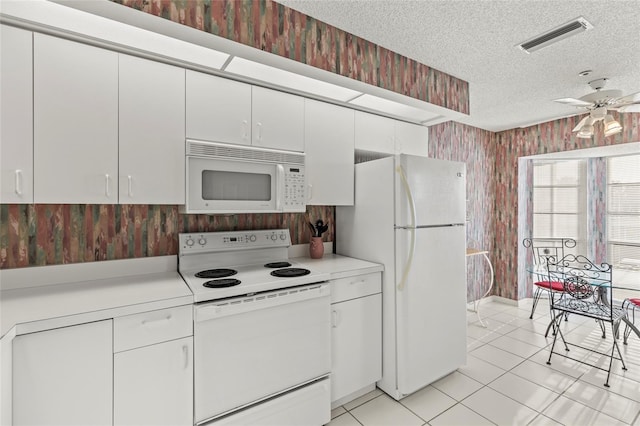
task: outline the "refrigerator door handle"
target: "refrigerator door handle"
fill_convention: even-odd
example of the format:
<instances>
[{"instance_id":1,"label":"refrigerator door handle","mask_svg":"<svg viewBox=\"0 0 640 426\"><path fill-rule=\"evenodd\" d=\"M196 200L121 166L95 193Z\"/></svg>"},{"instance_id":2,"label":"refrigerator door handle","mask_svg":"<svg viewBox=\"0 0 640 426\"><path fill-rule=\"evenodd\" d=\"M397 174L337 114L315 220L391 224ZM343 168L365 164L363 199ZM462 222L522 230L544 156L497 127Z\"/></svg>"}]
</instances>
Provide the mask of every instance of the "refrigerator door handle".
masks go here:
<instances>
[{"instance_id":1,"label":"refrigerator door handle","mask_svg":"<svg viewBox=\"0 0 640 426\"><path fill-rule=\"evenodd\" d=\"M399 292L403 290L410 270L416 246L415 237L415 232L416 218L417 218L415 205L410 187L402 165L398 165L396 169L397 172L400 176L402 184L403 184L411 212L411 223L408 229L411 234L411 238L410 249L405 266L404 267L401 281L397 286Z\"/></svg>"}]
</instances>

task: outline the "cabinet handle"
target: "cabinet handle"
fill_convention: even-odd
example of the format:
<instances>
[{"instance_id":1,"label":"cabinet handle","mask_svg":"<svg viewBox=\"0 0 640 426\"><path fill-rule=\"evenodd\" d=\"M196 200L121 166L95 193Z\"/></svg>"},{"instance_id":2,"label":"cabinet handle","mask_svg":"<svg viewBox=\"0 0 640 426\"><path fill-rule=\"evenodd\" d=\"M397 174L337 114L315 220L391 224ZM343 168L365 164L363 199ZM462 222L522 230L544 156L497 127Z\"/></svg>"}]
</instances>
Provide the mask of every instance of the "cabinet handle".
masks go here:
<instances>
[{"instance_id":1,"label":"cabinet handle","mask_svg":"<svg viewBox=\"0 0 640 426\"><path fill-rule=\"evenodd\" d=\"M189 364L189 350L187 345L183 345L182 350L183 350L184 362L184 369L188 369L187 368Z\"/></svg>"},{"instance_id":2,"label":"cabinet handle","mask_svg":"<svg viewBox=\"0 0 640 426\"><path fill-rule=\"evenodd\" d=\"M262 139L262 123L258 122L256 125L257 131L256 139L257 141L261 141Z\"/></svg>"},{"instance_id":3,"label":"cabinet handle","mask_svg":"<svg viewBox=\"0 0 640 426\"><path fill-rule=\"evenodd\" d=\"M337 310L333 309L332 312L332 328L337 328L339 317Z\"/></svg>"},{"instance_id":4,"label":"cabinet handle","mask_svg":"<svg viewBox=\"0 0 640 426\"><path fill-rule=\"evenodd\" d=\"M129 197L131 197L133 196L132 191L132 176L130 175L127 176L128 180L128 193Z\"/></svg>"},{"instance_id":5,"label":"cabinet handle","mask_svg":"<svg viewBox=\"0 0 640 426\"><path fill-rule=\"evenodd\" d=\"M308 190L309 188L307 200L310 201L312 198L312 192L313 186L312 184L308 184Z\"/></svg>"},{"instance_id":6,"label":"cabinet handle","mask_svg":"<svg viewBox=\"0 0 640 426\"><path fill-rule=\"evenodd\" d=\"M109 174L105 174L105 195L108 197L110 197L110 187L109 183L110 179L110 175Z\"/></svg>"},{"instance_id":7,"label":"cabinet handle","mask_svg":"<svg viewBox=\"0 0 640 426\"><path fill-rule=\"evenodd\" d=\"M15 173L15 193L20 196L24 195L23 194L22 189L22 170L16 170Z\"/></svg>"},{"instance_id":8,"label":"cabinet handle","mask_svg":"<svg viewBox=\"0 0 640 426\"><path fill-rule=\"evenodd\" d=\"M144 325L151 325L151 324L169 321L172 317L172 315L170 314L163 318L154 319L150 320L143 320L142 323Z\"/></svg>"},{"instance_id":9,"label":"cabinet handle","mask_svg":"<svg viewBox=\"0 0 640 426\"><path fill-rule=\"evenodd\" d=\"M242 123L242 138L243 140L247 140L248 138L248 122L247 120L243 120Z\"/></svg>"}]
</instances>

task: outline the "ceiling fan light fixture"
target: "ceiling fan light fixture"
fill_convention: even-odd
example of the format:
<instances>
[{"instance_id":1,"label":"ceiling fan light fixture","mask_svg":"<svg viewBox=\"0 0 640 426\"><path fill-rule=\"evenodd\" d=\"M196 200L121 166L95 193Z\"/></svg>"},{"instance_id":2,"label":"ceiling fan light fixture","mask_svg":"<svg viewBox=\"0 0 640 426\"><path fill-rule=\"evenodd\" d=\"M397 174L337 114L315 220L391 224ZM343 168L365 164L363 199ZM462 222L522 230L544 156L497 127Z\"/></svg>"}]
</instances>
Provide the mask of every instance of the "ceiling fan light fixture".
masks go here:
<instances>
[{"instance_id":1,"label":"ceiling fan light fixture","mask_svg":"<svg viewBox=\"0 0 640 426\"><path fill-rule=\"evenodd\" d=\"M578 132L577 135L578 138L590 138L593 136L594 132L594 126L591 124L587 123L586 122Z\"/></svg>"},{"instance_id":2,"label":"ceiling fan light fixture","mask_svg":"<svg viewBox=\"0 0 640 426\"><path fill-rule=\"evenodd\" d=\"M607 114L604 119L604 133L605 137L607 137L621 132L622 128L621 124L617 121L609 114Z\"/></svg>"},{"instance_id":3,"label":"ceiling fan light fixture","mask_svg":"<svg viewBox=\"0 0 640 426\"><path fill-rule=\"evenodd\" d=\"M590 111L590 116L593 120L591 124L596 121L604 119L607 114L607 109L604 107L599 107L594 109Z\"/></svg>"}]
</instances>

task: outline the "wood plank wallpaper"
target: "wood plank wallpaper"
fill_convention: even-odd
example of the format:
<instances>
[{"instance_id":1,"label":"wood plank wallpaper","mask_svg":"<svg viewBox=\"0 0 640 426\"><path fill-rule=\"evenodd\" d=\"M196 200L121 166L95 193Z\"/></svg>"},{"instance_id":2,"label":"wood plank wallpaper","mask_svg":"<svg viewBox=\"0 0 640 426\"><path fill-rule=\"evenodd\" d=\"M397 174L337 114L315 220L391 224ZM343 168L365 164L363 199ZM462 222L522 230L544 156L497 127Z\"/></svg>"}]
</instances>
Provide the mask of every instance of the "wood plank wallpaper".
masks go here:
<instances>
[{"instance_id":1,"label":"wood plank wallpaper","mask_svg":"<svg viewBox=\"0 0 640 426\"><path fill-rule=\"evenodd\" d=\"M311 236L304 213L270 214L193 215L180 214L176 205L78 205L60 204L10 205L2 204L0 208L0 269L156 256L178 254L178 232L203 232L283 228L290 229L292 244L308 243ZM323 241L333 241L335 208L331 206L307 206L307 217L313 221L320 219L331 222L329 232L323 234Z\"/></svg>"}]
</instances>

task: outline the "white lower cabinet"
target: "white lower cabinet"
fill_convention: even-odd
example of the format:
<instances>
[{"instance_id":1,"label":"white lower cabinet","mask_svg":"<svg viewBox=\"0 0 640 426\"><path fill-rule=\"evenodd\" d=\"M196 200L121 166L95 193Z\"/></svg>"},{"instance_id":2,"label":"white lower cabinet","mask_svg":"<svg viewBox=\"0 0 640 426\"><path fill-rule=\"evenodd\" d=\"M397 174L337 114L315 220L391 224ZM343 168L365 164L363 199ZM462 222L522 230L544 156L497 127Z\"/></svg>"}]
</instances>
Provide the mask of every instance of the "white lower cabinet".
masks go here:
<instances>
[{"instance_id":1,"label":"white lower cabinet","mask_svg":"<svg viewBox=\"0 0 640 426\"><path fill-rule=\"evenodd\" d=\"M333 402L355 393L373 384L382 377L382 315L381 274L376 272L371 274L359 275L332 281L332 370L331 383L332 387L331 398Z\"/></svg>"},{"instance_id":2,"label":"white lower cabinet","mask_svg":"<svg viewBox=\"0 0 640 426\"><path fill-rule=\"evenodd\" d=\"M13 425L112 425L112 320L105 320L96 322L16 336L13 341L12 350L13 370L12 409Z\"/></svg>"},{"instance_id":3,"label":"white lower cabinet","mask_svg":"<svg viewBox=\"0 0 640 426\"><path fill-rule=\"evenodd\" d=\"M114 354L114 425L192 425L193 399L193 365L192 361L193 347L192 336Z\"/></svg>"},{"instance_id":4,"label":"white lower cabinet","mask_svg":"<svg viewBox=\"0 0 640 426\"><path fill-rule=\"evenodd\" d=\"M125 425L173 426L193 424L193 338L192 305L146 312L114 319L114 375L113 379L114 387L113 424L118 426Z\"/></svg>"}]
</instances>

